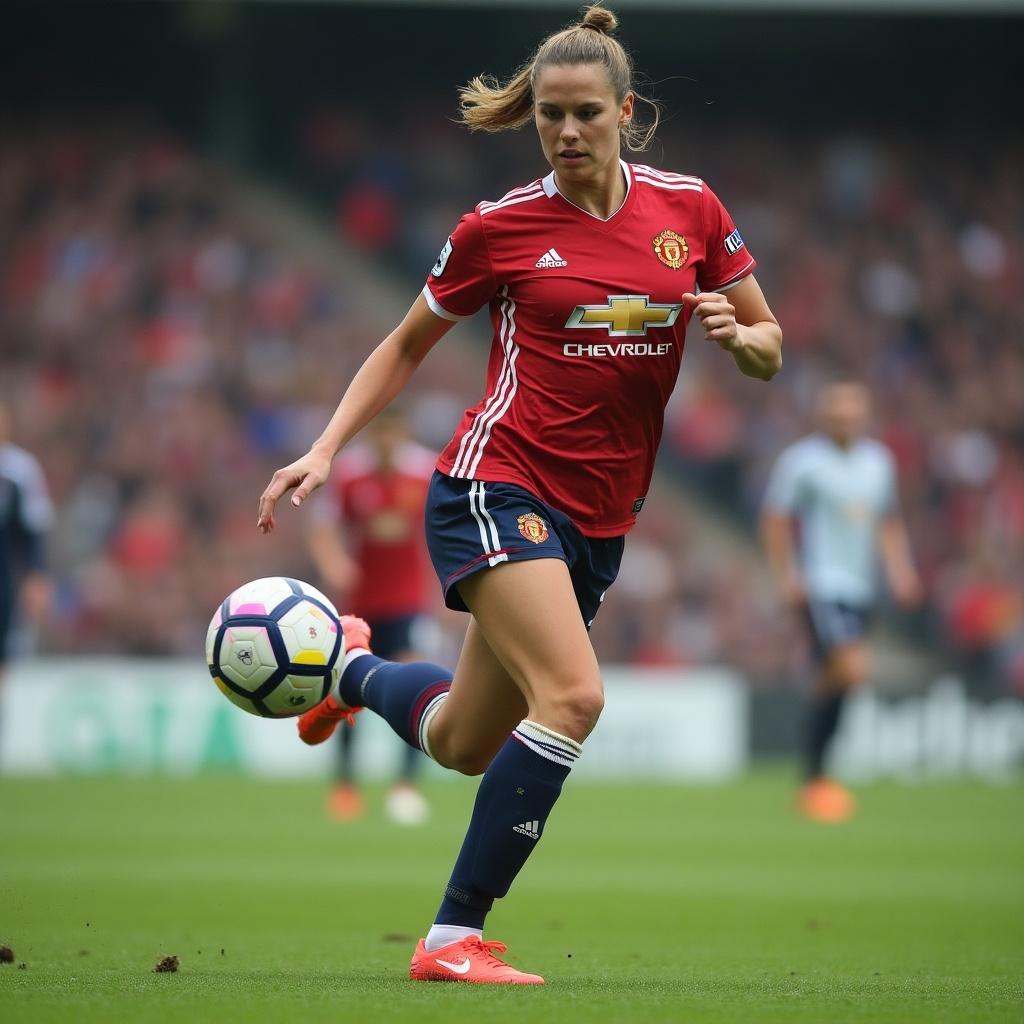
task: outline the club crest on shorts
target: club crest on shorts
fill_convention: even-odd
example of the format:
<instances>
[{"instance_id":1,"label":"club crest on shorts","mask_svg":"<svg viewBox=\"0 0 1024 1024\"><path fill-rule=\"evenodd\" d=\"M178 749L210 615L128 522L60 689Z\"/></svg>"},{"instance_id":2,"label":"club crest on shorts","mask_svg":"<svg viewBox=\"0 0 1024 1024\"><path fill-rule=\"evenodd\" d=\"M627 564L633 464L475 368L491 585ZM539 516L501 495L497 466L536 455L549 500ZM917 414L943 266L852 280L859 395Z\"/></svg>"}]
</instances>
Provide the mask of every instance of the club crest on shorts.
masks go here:
<instances>
[{"instance_id":1,"label":"club crest on shorts","mask_svg":"<svg viewBox=\"0 0 1024 1024\"><path fill-rule=\"evenodd\" d=\"M662 263L672 269L680 269L688 258L688 245L684 237L669 229L666 229L652 239L655 254Z\"/></svg>"},{"instance_id":2,"label":"club crest on shorts","mask_svg":"<svg viewBox=\"0 0 1024 1024\"><path fill-rule=\"evenodd\" d=\"M536 513L530 512L517 517L518 528L521 535L526 539L536 544L540 544L546 541L550 535L546 524Z\"/></svg>"}]
</instances>

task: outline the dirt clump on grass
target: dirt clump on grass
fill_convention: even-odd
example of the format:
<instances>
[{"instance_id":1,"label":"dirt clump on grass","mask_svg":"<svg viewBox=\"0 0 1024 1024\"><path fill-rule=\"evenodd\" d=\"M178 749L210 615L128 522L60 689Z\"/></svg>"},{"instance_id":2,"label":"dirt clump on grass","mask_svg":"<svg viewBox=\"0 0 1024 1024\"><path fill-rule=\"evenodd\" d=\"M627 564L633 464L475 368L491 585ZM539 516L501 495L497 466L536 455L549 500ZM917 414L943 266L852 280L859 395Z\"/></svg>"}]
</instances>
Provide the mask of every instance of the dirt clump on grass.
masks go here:
<instances>
[{"instance_id":1,"label":"dirt clump on grass","mask_svg":"<svg viewBox=\"0 0 1024 1024\"><path fill-rule=\"evenodd\" d=\"M153 973L174 973L178 971L179 967L179 958L175 955L169 955L161 958L156 964L153 969Z\"/></svg>"}]
</instances>

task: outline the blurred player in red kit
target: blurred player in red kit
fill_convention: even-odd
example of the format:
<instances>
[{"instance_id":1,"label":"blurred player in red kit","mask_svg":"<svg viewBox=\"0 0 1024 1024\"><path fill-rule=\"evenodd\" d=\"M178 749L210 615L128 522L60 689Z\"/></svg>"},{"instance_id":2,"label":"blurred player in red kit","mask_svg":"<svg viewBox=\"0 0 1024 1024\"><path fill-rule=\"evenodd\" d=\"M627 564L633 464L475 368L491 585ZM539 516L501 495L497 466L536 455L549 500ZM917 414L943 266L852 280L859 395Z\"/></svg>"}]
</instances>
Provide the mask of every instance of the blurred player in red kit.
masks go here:
<instances>
[{"instance_id":1,"label":"blurred player in red kit","mask_svg":"<svg viewBox=\"0 0 1024 1024\"><path fill-rule=\"evenodd\" d=\"M408 314L355 374L328 426L306 455L276 472L260 499L258 529L273 530L275 503L291 489L294 507L328 479L332 458L401 391L417 367L453 324L487 305L494 333L484 398L467 412L436 464L425 509L428 548L448 607L471 615L456 671L425 663L395 664L370 653L370 630L357 618L342 619L348 648L337 689L298 721L301 739L320 743L361 705L382 716L399 735L447 768L482 777L467 832L433 924L411 957L412 980L541 985L543 979L500 960L503 943L483 940L483 923L495 900L505 896L547 827L550 813L603 708L603 684L588 630L618 572L626 534L642 509L691 314L744 375L767 380L781 367L781 331L753 275L755 261L721 202L700 178L622 161L620 148L644 149L657 123L637 125L630 58L610 33L618 23L610 10L592 5L578 23L547 38L509 83L477 77L461 90L463 122L472 129L496 132L533 123L550 173L468 213L458 222Z\"/></svg>"},{"instance_id":2,"label":"blurred player in red kit","mask_svg":"<svg viewBox=\"0 0 1024 1024\"><path fill-rule=\"evenodd\" d=\"M436 456L411 441L402 413L393 407L378 416L368 428L366 442L349 448L337 463L330 482L317 495L309 537L310 552L321 577L339 606L357 608L371 627L376 654L395 662L414 660L416 627L430 608L429 559L423 536L424 506ZM338 821L352 821L363 814L363 801L355 780L353 764L355 729L338 729L336 783L328 800L328 813ZM388 816L398 824L414 825L424 822L429 808L415 784L420 752L405 743L399 780L389 793L385 805Z\"/></svg>"}]
</instances>

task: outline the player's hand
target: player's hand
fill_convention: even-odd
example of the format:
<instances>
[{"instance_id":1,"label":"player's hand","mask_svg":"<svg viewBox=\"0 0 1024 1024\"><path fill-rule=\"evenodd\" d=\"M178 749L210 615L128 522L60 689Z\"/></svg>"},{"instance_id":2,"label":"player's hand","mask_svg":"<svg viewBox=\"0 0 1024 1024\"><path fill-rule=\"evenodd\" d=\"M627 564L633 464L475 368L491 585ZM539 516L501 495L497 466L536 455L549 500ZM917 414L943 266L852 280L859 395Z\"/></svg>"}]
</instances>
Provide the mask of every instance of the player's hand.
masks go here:
<instances>
[{"instance_id":1,"label":"player's hand","mask_svg":"<svg viewBox=\"0 0 1024 1024\"><path fill-rule=\"evenodd\" d=\"M332 460L324 454L312 450L288 466L276 470L269 484L259 499L257 526L263 534L269 533L275 527L274 510L277 501L290 490L295 489L290 502L295 507L299 507L308 496L329 478Z\"/></svg>"},{"instance_id":2,"label":"player's hand","mask_svg":"<svg viewBox=\"0 0 1024 1024\"><path fill-rule=\"evenodd\" d=\"M684 293L682 297L684 304L693 307L693 313L700 319L705 332L705 338L716 343L724 350L731 353L740 345L739 332L734 307L726 296L720 293L701 293Z\"/></svg>"}]
</instances>

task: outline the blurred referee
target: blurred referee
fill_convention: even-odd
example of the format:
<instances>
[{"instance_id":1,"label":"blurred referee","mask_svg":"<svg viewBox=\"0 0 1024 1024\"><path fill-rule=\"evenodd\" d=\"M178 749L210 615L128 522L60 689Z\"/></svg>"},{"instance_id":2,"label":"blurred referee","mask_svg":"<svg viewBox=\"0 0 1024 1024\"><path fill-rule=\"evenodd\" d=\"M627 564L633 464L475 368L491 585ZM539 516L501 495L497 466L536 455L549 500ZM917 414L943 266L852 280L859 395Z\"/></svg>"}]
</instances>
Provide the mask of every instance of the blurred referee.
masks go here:
<instances>
[{"instance_id":1,"label":"blurred referee","mask_svg":"<svg viewBox=\"0 0 1024 1024\"><path fill-rule=\"evenodd\" d=\"M824 773L825 758L837 729L846 693L866 680L869 668L865 635L877 597L879 560L893 598L907 607L919 601L920 589L899 507L894 460L888 449L878 441L864 436L870 412L869 394L861 384L844 381L828 385L820 395L818 409L820 432L799 440L781 453L771 473L764 502L762 534L767 554L785 602L802 613L809 631L818 670L804 737L805 781L798 798L801 811L814 820L836 822L847 820L855 810L852 795Z\"/></svg>"},{"instance_id":2,"label":"blurred referee","mask_svg":"<svg viewBox=\"0 0 1024 1024\"><path fill-rule=\"evenodd\" d=\"M45 538L53 517L52 506L41 467L34 456L9 441L11 418L7 406L0 399L0 683L3 678L8 658L15 612L19 610L26 620L39 621L48 607L50 590L45 568Z\"/></svg>"}]
</instances>

